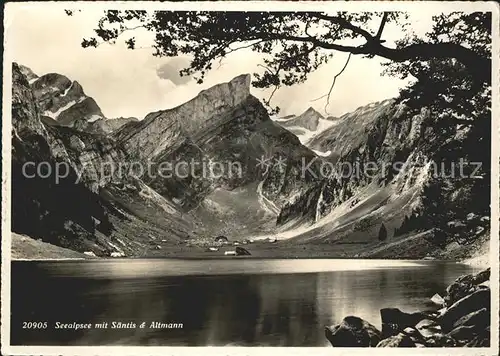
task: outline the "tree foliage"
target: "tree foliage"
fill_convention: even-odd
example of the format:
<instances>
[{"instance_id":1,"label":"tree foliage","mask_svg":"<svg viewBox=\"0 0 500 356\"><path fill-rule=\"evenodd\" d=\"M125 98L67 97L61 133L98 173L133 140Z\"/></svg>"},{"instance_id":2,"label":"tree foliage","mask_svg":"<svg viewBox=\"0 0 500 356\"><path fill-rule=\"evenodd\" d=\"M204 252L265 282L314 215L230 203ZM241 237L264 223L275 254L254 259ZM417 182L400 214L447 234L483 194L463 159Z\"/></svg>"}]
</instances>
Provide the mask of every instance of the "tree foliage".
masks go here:
<instances>
[{"instance_id":1,"label":"tree foliage","mask_svg":"<svg viewBox=\"0 0 500 356\"><path fill-rule=\"evenodd\" d=\"M467 65L467 61L459 61L456 57L442 58L437 57L424 60L420 58L413 58L404 62L392 62L386 63L386 73L403 79L414 78L412 84L402 90L398 101L405 101L410 110L415 114L424 106L435 114L441 125L446 126L450 123L469 125L482 119L482 124L489 119L491 103L491 68L488 63L491 57L491 13L454 13L445 15L434 16L434 25L432 31L427 34L425 38L407 37L397 43L400 48L428 42L437 43L459 43L462 48L467 48L474 53L475 59L471 59L471 65Z\"/></svg>"},{"instance_id":2,"label":"tree foliage","mask_svg":"<svg viewBox=\"0 0 500 356\"><path fill-rule=\"evenodd\" d=\"M472 77L476 90L489 86L491 76L490 37L491 16L485 13L440 15L434 18L435 24L432 32L421 38L408 35L400 39L394 48L384 43L384 27L391 22L404 30L407 14L400 12L331 12L258 12L154 11L108 10L100 20L95 31L96 36L84 39L82 47L95 47L104 42L114 43L122 36L128 48L135 49L138 43L133 35L126 36L132 31L141 28L153 34L153 55L158 56L190 55L192 60L189 66L181 71L181 75L191 75L201 84L206 73L212 69L216 63L231 53L246 48L262 54L261 72L254 75L253 85L258 88L277 88L303 83L311 73L327 63L337 51L368 57L380 56L400 65L391 67L387 72L405 77L411 74L420 80L421 86L429 85L429 81L442 82L442 76L439 70L440 63L452 63L456 68L456 76ZM468 87L463 87L455 95L467 94ZM428 76L430 70L437 70L435 79ZM447 87L440 86L435 89L446 91ZM427 92L427 96L437 95ZM449 96L442 98L447 101Z\"/></svg>"},{"instance_id":3,"label":"tree foliage","mask_svg":"<svg viewBox=\"0 0 500 356\"><path fill-rule=\"evenodd\" d=\"M406 219L398 231L398 235L413 231L435 230L430 240L440 247L451 241L468 241L475 237L477 224L467 221L467 214L472 213L482 216L489 215L491 180L491 69L482 72L480 60L476 67L468 66L454 58L434 58L424 61L416 58L402 63L393 62L387 63L386 73L402 78L414 78L410 85L402 89L397 100L405 103L409 115L417 115L424 106L430 112L429 119L425 124L431 131L428 136L441 138L429 143L428 156L439 168L436 176L429 180L423 190L421 204L417 212ZM434 17L434 26L426 39L407 37L398 45L403 46L424 41L438 41L459 43L484 59L491 58L491 13L453 13ZM488 220L482 224L487 228ZM456 167L460 161L463 167Z\"/></svg>"},{"instance_id":4,"label":"tree foliage","mask_svg":"<svg viewBox=\"0 0 500 356\"><path fill-rule=\"evenodd\" d=\"M387 238L387 230L383 222L379 230L378 237L379 241L385 241Z\"/></svg>"}]
</instances>

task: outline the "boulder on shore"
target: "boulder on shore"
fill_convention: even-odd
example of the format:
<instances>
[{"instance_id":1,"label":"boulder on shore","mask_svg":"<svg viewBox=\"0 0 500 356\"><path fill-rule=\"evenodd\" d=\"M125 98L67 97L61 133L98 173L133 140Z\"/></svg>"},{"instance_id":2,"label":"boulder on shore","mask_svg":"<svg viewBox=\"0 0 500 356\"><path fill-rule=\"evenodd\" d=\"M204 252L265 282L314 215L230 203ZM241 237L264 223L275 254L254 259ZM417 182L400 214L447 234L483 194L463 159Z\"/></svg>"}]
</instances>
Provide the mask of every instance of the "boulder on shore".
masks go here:
<instances>
[{"instance_id":1,"label":"boulder on shore","mask_svg":"<svg viewBox=\"0 0 500 356\"><path fill-rule=\"evenodd\" d=\"M448 335L445 335L441 333L438 333L426 339L426 346L429 347L453 347L457 346L457 344L456 340Z\"/></svg>"},{"instance_id":2,"label":"boulder on shore","mask_svg":"<svg viewBox=\"0 0 500 356\"><path fill-rule=\"evenodd\" d=\"M435 293L431 298L431 300L432 302L440 307L444 306L446 302L438 293Z\"/></svg>"},{"instance_id":3,"label":"boulder on shore","mask_svg":"<svg viewBox=\"0 0 500 356\"><path fill-rule=\"evenodd\" d=\"M376 347L416 347L415 342L411 340L409 336L402 333L399 333L399 334L392 336L381 341L380 341Z\"/></svg>"},{"instance_id":4,"label":"boulder on shore","mask_svg":"<svg viewBox=\"0 0 500 356\"><path fill-rule=\"evenodd\" d=\"M428 319L425 319L416 324L415 329L418 330L423 337L426 338L430 337L438 333L441 333L441 329L440 325L436 322L432 320Z\"/></svg>"},{"instance_id":5,"label":"boulder on shore","mask_svg":"<svg viewBox=\"0 0 500 356\"><path fill-rule=\"evenodd\" d=\"M490 347L490 337L491 339L490 331L490 327L488 327L474 337L471 341L466 344L467 347Z\"/></svg>"},{"instance_id":6,"label":"boulder on shore","mask_svg":"<svg viewBox=\"0 0 500 356\"><path fill-rule=\"evenodd\" d=\"M443 307L438 311L427 311L411 313L407 313L395 308L384 308L380 310L382 325L382 332L378 331L374 326L359 317L351 316L344 318L340 324L325 328L325 334L327 338L334 347L462 347L490 347L490 336L491 293L488 283L490 276L490 268L477 274L465 275L458 278L447 288L445 297L441 298L437 293L431 298L434 303ZM455 301L450 306L450 301Z\"/></svg>"},{"instance_id":7,"label":"boulder on shore","mask_svg":"<svg viewBox=\"0 0 500 356\"><path fill-rule=\"evenodd\" d=\"M403 330L402 334L406 335L406 336L410 337L411 340L416 343L419 342L423 342L425 338L424 337L416 328L410 327L408 327Z\"/></svg>"},{"instance_id":8,"label":"boulder on shore","mask_svg":"<svg viewBox=\"0 0 500 356\"><path fill-rule=\"evenodd\" d=\"M438 317L437 321L441 326L445 332L450 332L459 319L472 313L478 310L478 309L487 308L489 313L491 298L490 288L483 288L485 289L480 289L461 299L445 310L443 314Z\"/></svg>"},{"instance_id":9,"label":"boulder on shore","mask_svg":"<svg viewBox=\"0 0 500 356\"><path fill-rule=\"evenodd\" d=\"M427 318L429 316L422 312L408 313L404 312L397 308L382 308L380 312L382 324L382 334L383 338L396 335L408 327L413 327L422 320Z\"/></svg>"},{"instance_id":10,"label":"boulder on shore","mask_svg":"<svg viewBox=\"0 0 500 356\"><path fill-rule=\"evenodd\" d=\"M445 303L448 307L454 304L454 303L468 295L469 295L480 289L482 284L489 280L491 271L489 268L476 274L463 275L457 278L446 290Z\"/></svg>"},{"instance_id":11,"label":"boulder on shore","mask_svg":"<svg viewBox=\"0 0 500 356\"><path fill-rule=\"evenodd\" d=\"M465 340L465 342L471 341L477 335L477 331L476 327L472 326L460 326L445 335L456 340Z\"/></svg>"},{"instance_id":12,"label":"boulder on shore","mask_svg":"<svg viewBox=\"0 0 500 356\"><path fill-rule=\"evenodd\" d=\"M449 286L446 290L445 302L445 306L449 307L455 303L459 300L473 293L479 289L479 287L475 285L470 283L460 282L455 282Z\"/></svg>"},{"instance_id":13,"label":"boulder on shore","mask_svg":"<svg viewBox=\"0 0 500 356\"><path fill-rule=\"evenodd\" d=\"M457 321L453 325L453 329L461 326L473 326L477 328L485 328L490 322L490 314L487 308L482 308L482 309L472 312L462 317Z\"/></svg>"},{"instance_id":14,"label":"boulder on shore","mask_svg":"<svg viewBox=\"0 0 500 356\"><path fill-rule=\"evenodd\" d=\"M478 285L487 281L490 279L491 272L491 268L487 268L486 270L479 272L475 274L464 275L459 277L455 280L455 282L468 283L476 285Z\"/></svg>"},{"instance_id":15,"label":"boulder on shore","mask_svg":"<svg viewBox=\"0 0 500 356\"><path fill-rule=\"evenodd\" d=\"M462 346L474 340L479 344L483 344L486 340L489 344L490 335L489 334L490 312L486 308L482 308L463 317L453 324L453 329L446 335L456 339Z\"/></svg>"},{"instance_id":16,"label":"boulder on shore","mask_svg":"<svg viewBox=\"0 0 500 356\"><path fill-rule=\"evenodd\" d=\"M348 316L343 319L341 323L333 326L325 327L325 335L326 337L334 347L375 347L381 341L381 332L374 326L368 322L356 316Z\"/></svg>"}]
</instances>

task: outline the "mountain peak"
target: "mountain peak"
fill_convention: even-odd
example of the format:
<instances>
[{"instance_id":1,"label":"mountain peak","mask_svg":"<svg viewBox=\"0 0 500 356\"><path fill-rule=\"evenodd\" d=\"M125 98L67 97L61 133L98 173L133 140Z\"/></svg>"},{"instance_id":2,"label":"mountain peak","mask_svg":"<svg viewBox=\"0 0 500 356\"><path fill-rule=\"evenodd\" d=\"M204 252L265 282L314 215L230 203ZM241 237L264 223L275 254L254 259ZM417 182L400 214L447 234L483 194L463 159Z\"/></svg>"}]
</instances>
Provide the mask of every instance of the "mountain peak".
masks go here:
<instances>
[{"instance_id":1,"label":"mountain peak","mask_svg":"<svg viewBox=\"0 0 500 356\"><path fill-rule=\"evenodd\" d=\"M214 94L218 96L220 95L231 96L234 100L235 104L240 102L250 95L251 74L242 74L235 77L228 82L224 83L217 84L207 89L203 90L199 93L197 97L204 95L212 95Z\"/></svg>"},{"instance_id":2,"label":"mountain peak","mask_svg":"<svg viewBox=\"0 0 500 356\"><path fill-rule=\"evenodd\" d=\"M57 73L49 73L39 76L34 73L31 69L23 65L17 64L21 74L27 79L36 101L39 108L45 121L54 124L73 127L82 131L87 124L105 117L94 99L86 95L82 87L77 81L73 81L64 75Z\"/></svg>"},{"instance_id":3,"label":"mountain peak","mask_svg":"<svg viewBox=\"0 0 500 356\"><path fill-rule=\"evenodd\" d=\"M26 76L27 80L31 83L39 77L39 76L32 71L31 68L28 67L20 64L17 64L21 73L25 76Z\"/></svg>"},{"instance_id":4,"label":"mountain peak","mask_svg":"<svg viewBox=\"0 0 500 356\"><path fill-rule=\"evenodd\" d=\"M228 82L217 84L209 88L202 91L195 97L189 101L171 110L179 110L182 112L192 112L187 119L182 120L183 128L189 131L197 131L202 126L207 119L229 108L233 108L237 106L247 99L250 95L250 90L251 76L248 74L242 74L235 77Z\"/></svg>"},{"instance_id":5,"label":"mountain peak","mask_svg":"<svg viewBox=\"0 0 500 356\"><path fill-rule=\"evenodd\" d=\"M244 86L249 88L250 86L251 79L251 75L247 73L243 73L245 74L241 74L233 78L230 82L233 85L242 83Z\"/></svg>"},{"instance_id":6,"label":"mountain peak","mask_svg":"<svg viewBox=\"0 0 500 356\"><path fill-rule=\"evenodd\" d=\"M318 128L320 120L324 118L320 113L310 106L307 110L298 116L292 116L287 119L282 119L278 122L283 126L288 128L299 127L304 128L310 131L316 131Z\"/></svg>"},{"instance_id":7,"label":"mountain peak","mask_svg":"<svg viewBox=\"0 0 500 356\"><path fill-rule=\"evenodd\" d=\"M166 147L172 147L181 142L184 136L191 137L217 125L223 118L223 114L232 111L251 97L250 90L251 76L247 74L240 74L228 82L218 84L202 91L189 101L171 109L154 112L147 115L138 125L134 126L134 130L119 132L119 138L128 149L143 157L153 157L160 152L164 151Z\"/></svg>"},{"instance_id":8,"label":"mountain peak","mask_svg":"<svg viewBox=\"0 0 500 356\"><path fill-rule=\"evenodd\" d=\"M321 114L316 110L312 107L310 107L300 116L305 115L314 115L318 117L319 118L324 119L324 116Z\"/></svg>"}]
</instances>

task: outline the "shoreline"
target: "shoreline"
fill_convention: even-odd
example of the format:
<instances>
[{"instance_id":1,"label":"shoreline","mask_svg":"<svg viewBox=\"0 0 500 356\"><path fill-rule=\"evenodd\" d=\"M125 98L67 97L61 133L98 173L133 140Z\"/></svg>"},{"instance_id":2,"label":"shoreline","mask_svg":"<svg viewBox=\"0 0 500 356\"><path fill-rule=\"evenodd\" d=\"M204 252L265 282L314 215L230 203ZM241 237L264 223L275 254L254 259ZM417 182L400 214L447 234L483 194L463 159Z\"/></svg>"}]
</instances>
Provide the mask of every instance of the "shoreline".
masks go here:
<instances>
[{"instance_id":1,"label":"shoreline","mask_svg":"<svg viewBox=\"0 0 500 356\"><path fill-rule=\"evenodd\" d=\"M111 257L107 256L94 256L54 245L23 235L12 233L11 256L11 261L82 261L91 260L96 261L150 259L181 260L322 260L410 261L419 262L433 261L444 263L452 262L467 265L475 269L486 268L490 266L489 241L489 232L471 244L466 246L450 243L446 248L426 253L408 253L400 254L390 249L395 245L388 244L388 249L386 253L379 253L385 245L380 245L375 248L369 245L354 245L338 243L294 244L287 241L270 242L260 241L237 245L230 243L214 246L215 250L209 250L209 246L177 244L166 244L159 250L152 250L141 256L136 255ZM225 253L241 248L251 253L248 255L226 256ZM426 244L423 238L415 239L415 236L411 236L407 239L418 244ZM401 240L396 242L401 245Z\"/></svg>"},{"instance_id":2,"label":"shoreline","mask_svg":"<svg viewBox=\"0 0 500 356\"><path fill-rule=\"evenodd\" d=\"M490 260L490 254L488 253L486 254L482 254L465 260L461 262L461 263L471 267L471 268L484 269L491 267Z\"/></svg>"},{"instance_id":3,"label":"shoreline","mask_svg":"<svg viewBox=\"0 0 500 356\"><path fill-rule=\"evenodd\" d=\"M410 313L401 310L396 307L385 307L380 310L381 330L360 317L351 315L345 316L340 323L325 327L325 336L333 347L409 347L416 348L439 347L490 347L491 337L490 331L491 325L491 301L490 278L491 269L487 268L477 273L462 275L457 278L442 292L443 298L438 292L430 298L433 308Z\"/></svg>"},{"instance_id":4,"label":"shoreline","mask_svg":"<svg viewBox=\"0 0 500 356\"><path fill-rule=\"evenodd\" d=\"M428 263L436 262L437 263L454 263L468 266L475 269L484 269L490 267L488 264L480 264L473 261L465 261L446 259L419 259L397 258L389 258L383 259L379 258L359 257L328 257L320 256L298 257L274 256L270 257L250 256L233 256L229 257L221 256L209 256L205 257L191 256L149 256L139 257L135 256L127 257L91 257L87 258L83 257L55 258L11 258L11 261L42 261L87 261L91 262L102 261L119 261L142 260L164 260L209 261L220 260L218 261L267 260L336 260L359 261L394 261L405 262Z\"/></svg>"}]
</instances>

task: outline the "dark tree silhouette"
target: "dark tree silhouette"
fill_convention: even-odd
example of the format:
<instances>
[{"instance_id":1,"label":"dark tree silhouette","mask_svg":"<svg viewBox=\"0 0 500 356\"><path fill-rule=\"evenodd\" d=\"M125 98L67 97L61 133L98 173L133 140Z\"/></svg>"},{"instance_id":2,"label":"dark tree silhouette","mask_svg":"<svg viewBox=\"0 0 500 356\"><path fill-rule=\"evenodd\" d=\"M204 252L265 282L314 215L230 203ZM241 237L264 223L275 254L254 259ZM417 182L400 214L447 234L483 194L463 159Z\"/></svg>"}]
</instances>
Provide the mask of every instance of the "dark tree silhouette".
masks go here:
<instances>
[{"instance_id":1,"label":"dark tree silhouette","mask_svg":"<svg viewBox=\"0 0 500 356\"><path fill-rule=\"evenodd\" d=\"M425 230L425 228L419 224L419 217L416 213L412 213L410 216L406 215L400 226L400 227L395 229L394 236L401 236L403 235L411 232Z\"/></svg>"},{"instance_id":2,"label":"dark tree silhouette","mask_svg":"<svg viewBox=\"0 0 500 356\"><path fill-rule=\"evenodd\" d=\"M380 227L378 235L378 239L381 241L385 241L387 238L387 230L384 224L382 223L381 227Z\"/></svg>"},{"instance_id":3,"label":"dark tree silhouette","mask_svg":"<svg viewBox=\"0 0 500 356\"><path fill-rule=\"evenodd\" d=\"M440 123L448 122L443 128L451 123L467 125L480 122L483 126L490 116L491 98L491 68L486 66L486 73L482 69L470 67L453 57L443 58L436 57L424 62L417 57L401 63L393 62L387 63L386 73L404 79L411 77L416 79L411 85L401 91L398 101L405 101L408 107L416 114L422 107L426 107L432 112L436 113ZM460 43L484 59L489 59L491 55L491 13L474 13L470 14L454 13L436 17L433 32L428 35L430 40L451 43ZM411 44L421 43L422 39L411 37L402 41L399 46L407 46ZM461 27L462 31L456 29Z\"/></svg>"},{"instance_id":4,"label":"dark tree silhouette","mask_svg":"<svg viewBox=\"0 0 500 356\"><path fill-rule=\"evenodd\" d=\"M102 42L114 43L121 36L139 29L151 32L154 38L153 51L154 56L175 56L188 54L192 56L190 66L181 71L181 75L192 75L201 84L206 73L219 61L229 54L246 47L263 55L262 72L254 74L253 85L258 88L277 88L304 82L309 74L328 62L335 52L342 52L369 57L378 56L403 65L391 69L393 74L397 73L403 76L413 75L427 85L431 79L428 75L432 62L453 60L458 70L471 77L477 87L488 86L491 81L491 33L491 15L487 13L454 13L434 17L434 28L424 37L408 37L404 31L407 14L400 12L331 12L218 12L196 11L181 12L161 11L148 12L140 10L131 11L107 10L95 29L96 37L84 38L82 47L98 47ZM385 44L383 32L388 23L402 28L402 38L392 47ZM128 36L123 40L132 50L137 46L135 36Z\"/></svg>"},{"instance_id":5,"label":"dark tree silhouette","mask_svg":"<svg viewBox=\"0 0 500 356\"><path fill-rule=\"evenodd\" d=\"M420 223L424 230L428 229L432 229L436 232L429 238L431 242L439 246L444 246L449 238L449 231L447 223L451 217L450 207L448 203L447 195L449 188L445 180L440 178L436 178L427 183L423 190L422 197L422 211Z\"/></svg>"}]
</instances>

